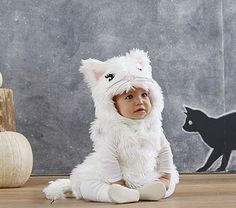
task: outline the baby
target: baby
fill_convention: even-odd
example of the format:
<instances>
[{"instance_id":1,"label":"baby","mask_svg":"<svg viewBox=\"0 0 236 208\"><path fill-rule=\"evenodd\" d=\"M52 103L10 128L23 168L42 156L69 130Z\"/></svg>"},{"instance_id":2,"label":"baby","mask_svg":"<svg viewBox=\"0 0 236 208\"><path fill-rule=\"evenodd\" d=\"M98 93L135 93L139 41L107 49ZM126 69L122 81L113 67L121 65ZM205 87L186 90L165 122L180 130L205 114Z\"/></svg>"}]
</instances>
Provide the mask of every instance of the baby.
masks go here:
<instances>
[{"instance_id":1,"label":"baby","mask_svg":"<svg viewBox=\"0 0 236 208\"><path fill-rule=\"evenodd\" d=\"M163 98L161 90L159 86L152 77L150 61L147 55L144 51L135 49L123 56L115 57L103 62L94 59L90 59L83 61L80 70L85 76L85 80L91 90L93 99L95 104L95 114L96 118L90 128L91 138L93 142L94 152L89 155L82 164L80 164L73 170L69 179L63 179L52 182L49 186L44 189L47 198L52 200L64 198L64 193L71 191L76 198L92 201L105 202L122 203L135 202L141 200L158 200L168 197L174 193L175 187L179 179L178 173L175 168L169 143L164 136L161 121L161 113L163 109Z\"/></svg>"},{"instance_id":2,"label":"baby","mask_svg":"<svg viewBox=\"0 0 236 208\"><path fill-rule=\"evenodd\" d=\"M143 119L151 112L151 108L152 108L150 99L148 91L145 90L141 88L135 88L127 92L122 93L121 95L117 95L113 98L115 106L120 115L121 115L127 118L136 120ZM163 173L163 174L160 179L164 184L167 190L169 188L170 178L171 177L170 173ZM125 185L125 181L122 179L119 181L113 182L121 185ZM172 163L172 161L167 158L166 162ZM171 153L170 148L168 152L170 158L171 157ZM165 164L168 165L173 165L171 164Z\"/></svg>"}]
</instances>

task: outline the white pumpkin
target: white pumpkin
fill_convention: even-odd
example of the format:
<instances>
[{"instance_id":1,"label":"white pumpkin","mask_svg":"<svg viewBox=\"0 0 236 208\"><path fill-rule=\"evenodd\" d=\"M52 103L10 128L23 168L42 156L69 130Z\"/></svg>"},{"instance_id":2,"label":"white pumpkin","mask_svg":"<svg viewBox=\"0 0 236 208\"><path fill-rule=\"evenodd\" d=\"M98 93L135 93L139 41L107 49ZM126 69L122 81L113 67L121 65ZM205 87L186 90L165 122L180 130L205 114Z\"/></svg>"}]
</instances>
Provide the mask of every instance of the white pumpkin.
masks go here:
<instances>
[{"instance_id":1,"label":"white pumpkin","mask_svg":"<svg viewBox=\"0 0 236 208\"><path fill-rule=\"evenodd\" d=\"M0 73L0 88L2 85L3 80L1 72Z\"/></svg>"},{"instance_id":2,"label":"white pumpkin","mask_svg":"<svg viewBox=\"0 0 236 208\"><path fill-rule=\"evenodd\" d=\"M30 145L27 139L21 134L16 132L6 131L4 132L0 132L0 188L9 187L19 187L24 185L29 178L31 174L33 163L33 159L32 150Z\"/></svg>"}]
</instances>

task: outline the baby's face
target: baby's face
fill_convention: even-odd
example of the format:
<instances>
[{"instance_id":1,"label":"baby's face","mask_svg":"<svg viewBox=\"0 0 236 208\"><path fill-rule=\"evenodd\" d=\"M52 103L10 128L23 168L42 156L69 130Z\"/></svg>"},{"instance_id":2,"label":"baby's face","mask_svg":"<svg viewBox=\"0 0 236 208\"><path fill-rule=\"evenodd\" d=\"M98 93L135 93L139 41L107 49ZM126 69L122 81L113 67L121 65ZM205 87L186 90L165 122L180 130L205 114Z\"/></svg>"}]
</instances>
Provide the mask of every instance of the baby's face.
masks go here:
<instances>
[{"instance_id":1,"label":"baby's face","mask_svg":"<svg viewBox=\"0 0 236 208\"><path fill-rule=\"evenodd\" d=\"M113 100L114 100L116 108L120 115L121 115L127 118L136 120L145 118L151 111L151 102L149 97L149 93L145 90L141 88L135 88L134 90L130 90L130 91L126 93L126 92L119 95L114 96Z\"/></svg>"}]
</instances>

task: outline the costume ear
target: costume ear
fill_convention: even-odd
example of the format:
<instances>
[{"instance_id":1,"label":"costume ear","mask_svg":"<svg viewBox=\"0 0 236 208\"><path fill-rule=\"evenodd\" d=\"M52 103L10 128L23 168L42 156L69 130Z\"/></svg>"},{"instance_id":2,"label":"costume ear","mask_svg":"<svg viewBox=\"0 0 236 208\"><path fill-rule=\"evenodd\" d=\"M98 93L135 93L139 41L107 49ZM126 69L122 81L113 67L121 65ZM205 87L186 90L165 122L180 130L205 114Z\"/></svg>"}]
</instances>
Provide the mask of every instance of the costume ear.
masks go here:
<instances>
[{"instance_id":1,"label":"costume ear","mask_svg":"<svg viewBox=\"0 0 236 208\"><path fill-rule=\"evenodd\" d=\"M97 82L100 78L105 72L104 66L105 64L104 62L94 59L88 59L86 60L82 60L82 64L79 70L80 72L84 74L85 80L89 86L91 88L95 86Z\"/></svg>"},{"instance_id":2,"label":"costume ear","mask_svg":"<svg viewBox=\"0 0 236 208\"><path fill-rule=\"evenodd\" d=\"M142 66L144 67L150 64L150 60L148 56L148 52L144 52L143 50L135 49L134 49L129 52L130 53L125 55L130 55L130 57L132 57L136 59L137 59L138 63Z\"/></svg>"}]
</instances>

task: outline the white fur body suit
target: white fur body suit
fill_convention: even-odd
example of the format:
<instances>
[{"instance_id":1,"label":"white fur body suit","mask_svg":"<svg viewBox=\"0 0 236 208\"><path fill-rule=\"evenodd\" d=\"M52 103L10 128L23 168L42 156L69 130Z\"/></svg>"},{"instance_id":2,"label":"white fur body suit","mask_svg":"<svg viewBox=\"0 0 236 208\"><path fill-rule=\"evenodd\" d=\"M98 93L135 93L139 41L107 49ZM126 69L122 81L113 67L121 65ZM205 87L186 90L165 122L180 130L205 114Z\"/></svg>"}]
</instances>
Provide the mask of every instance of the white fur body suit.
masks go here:
<instances>
[{"instance_id":1,"label":"white fur body suit","mask_svg":"<svg viewBox=\"0 0 236 208\"><path fill-rule=\"evenodd\" d=\"M83 60L80 70L83 74L88 85L91 90L93 99L95 104L95 113L96 119L92 124L90 129L91 139L93 142L94 152L87 156L83 163L74 168L68 181L63 185L59 180L50 184L44 191L47 197L51 199L63 198L63 193L71 189L76 198L81 198L80 185L83 181L90 180L97 180L106 183L110 183L107 177L100 158L103 157L103 150L104 145L111 145L116 147L116 155L120 168L122 174L122 178L126 181L126 185L131 188L136 188L152 182L156 180L162 175L159 158L159 153L164 145L169 145L163 134L161 113L163 109L163 98L161 89L153 78L149 59L146 53L140 50L135 49L123 56L115 57L103 62L93 59ZM134 120L123 117L117 112L112 99L115 95L120 94L136 87L140 87L148 91L152 105L151 113L141 120ZM171 174L171 179L174 183L178 183L179 177L171 157L170 161L172 165L169 171Z\"/></svg>"}]
</instances>

